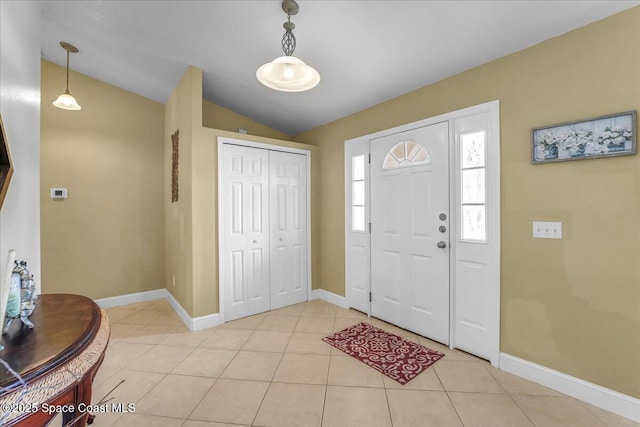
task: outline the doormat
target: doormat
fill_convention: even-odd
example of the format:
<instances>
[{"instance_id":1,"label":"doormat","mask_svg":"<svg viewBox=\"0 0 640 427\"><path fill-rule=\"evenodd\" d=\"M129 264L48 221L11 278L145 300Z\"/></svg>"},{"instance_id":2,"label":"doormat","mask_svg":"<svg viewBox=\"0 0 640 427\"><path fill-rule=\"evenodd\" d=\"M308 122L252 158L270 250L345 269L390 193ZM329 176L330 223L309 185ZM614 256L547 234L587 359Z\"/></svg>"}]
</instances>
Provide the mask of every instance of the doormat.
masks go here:
<instances>
[{"instance_id":1,"label":"doormat","mask_svg":"<svg viewBox=\"0 0 640 427\"><path fill-rule=\"evenodd\" d=\"M362 322L338 332L333 335L322 338L322 340L401 384L407 383L444 356L444 354L415 343L394 334L390 333L366 323Z\"/></svg>"}]
</instances>

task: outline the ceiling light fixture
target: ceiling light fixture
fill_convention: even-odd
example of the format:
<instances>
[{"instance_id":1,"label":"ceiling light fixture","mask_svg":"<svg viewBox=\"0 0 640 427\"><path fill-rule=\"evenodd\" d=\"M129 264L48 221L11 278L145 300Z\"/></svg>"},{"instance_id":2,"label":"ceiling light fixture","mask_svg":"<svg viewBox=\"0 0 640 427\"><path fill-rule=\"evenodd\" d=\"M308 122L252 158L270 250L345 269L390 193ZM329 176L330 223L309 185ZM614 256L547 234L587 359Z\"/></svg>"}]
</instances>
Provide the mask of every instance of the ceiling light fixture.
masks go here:
<instances>
[{"instance_id":1,"label":"ceiling light fixture","mask_svg":"<svg viewBox=\"0 0 640 427\"><path fill-rule=\"evenodd\" d=\"M283 0L282 5L283 11L287 14L288 20L283 25L286 31L282 39L282 46L285 56L278 57L272 61L261 66L256 73L257 79L264 85L272 89L288 92L299 92L311 89L318 85L320 81L320 75L314 68L306 64L298 58L292 56L296 46L296 39L292 32L296 25L290 21L291 15L296 15L299 10L299 6L295 0Z\"/></svg>"},{"instance_id":2,"label":"ceiling light fixture","mask_svg":"<svg viewBox=\"0 0 640 427\"><path fill-rule=\"evenodd\" d=\"M74 46L66 42L60 42L60 44L67 52L66 75L66 88L65 92L58 97L53 103L55 107L67 110L80 110L81 106L77 102L74 97L70 94L69 89L69 53L77 53L79 50Z\"/></svg>"}]
</instances>

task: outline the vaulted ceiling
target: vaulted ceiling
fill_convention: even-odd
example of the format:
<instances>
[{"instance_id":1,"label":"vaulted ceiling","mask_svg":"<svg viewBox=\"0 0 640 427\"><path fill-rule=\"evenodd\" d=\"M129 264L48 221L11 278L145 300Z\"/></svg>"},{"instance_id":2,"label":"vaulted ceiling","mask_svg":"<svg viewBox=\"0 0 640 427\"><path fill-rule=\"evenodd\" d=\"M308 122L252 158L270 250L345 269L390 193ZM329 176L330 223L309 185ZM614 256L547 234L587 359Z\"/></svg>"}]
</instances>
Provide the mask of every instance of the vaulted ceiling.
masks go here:
<instances>
[{"instance_id":1,"label":"vaulted ceiling","mask_svg":"<svg viewBox=\"0 0 640 427\"><path fill-rule=\"evenodd\" d=\"M59 41L67 41L78 47L80 52L71 56L71 69L163 103L164 104L189 64L202 68L204 77L204 98L291 135L295 135L450 76L638 5L640 1L366 1L345 1L298 0L301 11L290 19L296 24L297 47L294 54L318 70L323 78L317 88L301 93L283 93L266 88L256 80L255 71L260 65L282 55L280 42L286 17L279 0L229 1L50 1L42 1L42 54L44 59L65 66L66 53L59 45Z\"/></svg>"}]
</instances>

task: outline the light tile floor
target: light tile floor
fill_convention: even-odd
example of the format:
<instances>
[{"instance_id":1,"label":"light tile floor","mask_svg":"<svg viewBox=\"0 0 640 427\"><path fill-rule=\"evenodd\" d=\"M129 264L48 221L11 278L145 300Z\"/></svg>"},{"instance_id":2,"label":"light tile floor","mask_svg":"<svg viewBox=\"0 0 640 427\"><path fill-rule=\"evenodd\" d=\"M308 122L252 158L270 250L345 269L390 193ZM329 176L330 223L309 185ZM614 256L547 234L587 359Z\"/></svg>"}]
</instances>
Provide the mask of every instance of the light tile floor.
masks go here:
<instances>
[{"instance_id":1,"label":"light tile floor","mask_svg":"<svg viewBox=\"0 0 640 427\"><path fill-rule=\"evenodd\" d=\"M93 404L109 399L108 403L135 403L135 413L98 413L93 426L177 426L187 427L226 426L367 426L473 427L564 426L638 426L638 424L492 367L486 362L375 319L368 319L359 312L340 308L320 300L300 304L234 321L205 331L189 332L165 300L107 309L113 331L104 362L95 379ZM365 321L444 353L445 357L406 385L399 384L321 341L323 336L360 322Z\"/></svg>"}]
</instances>

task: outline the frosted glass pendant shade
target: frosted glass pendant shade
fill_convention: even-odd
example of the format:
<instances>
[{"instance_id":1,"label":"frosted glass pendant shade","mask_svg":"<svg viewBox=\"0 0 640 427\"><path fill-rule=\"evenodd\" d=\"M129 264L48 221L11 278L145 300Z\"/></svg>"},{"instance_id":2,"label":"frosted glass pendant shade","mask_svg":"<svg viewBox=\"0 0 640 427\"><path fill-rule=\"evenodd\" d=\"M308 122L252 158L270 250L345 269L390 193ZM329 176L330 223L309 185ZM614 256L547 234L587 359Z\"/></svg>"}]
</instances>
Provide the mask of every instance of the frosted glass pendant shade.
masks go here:
<instances>
[{"instance_id":1,"label":"frosted glass pendant shade","mask_svg":"<svg viewBox=\"0 0 640 427\"><path fill-rule=\"evenodd\" d=\"M77 102L73 96L67 91L62 94L52 103L55 107L67 110L81 110L81 106Z\"/></svg>"},{"instance_id":2,"label":"frosted glass pendant shade","mask_svg":"<svg viewBox=\"0 0 640 427\"><path fill-rule=\"evenodd\" d=\"M314 68L306 64L301 60L293 56L282 56L275 59L271 62L263 65L257 70L256 75L257 79L264 85L272 89L287 92L299 92L311 89L318 85L320 81L320 75Z\"/></svg>"}]
</instances>

